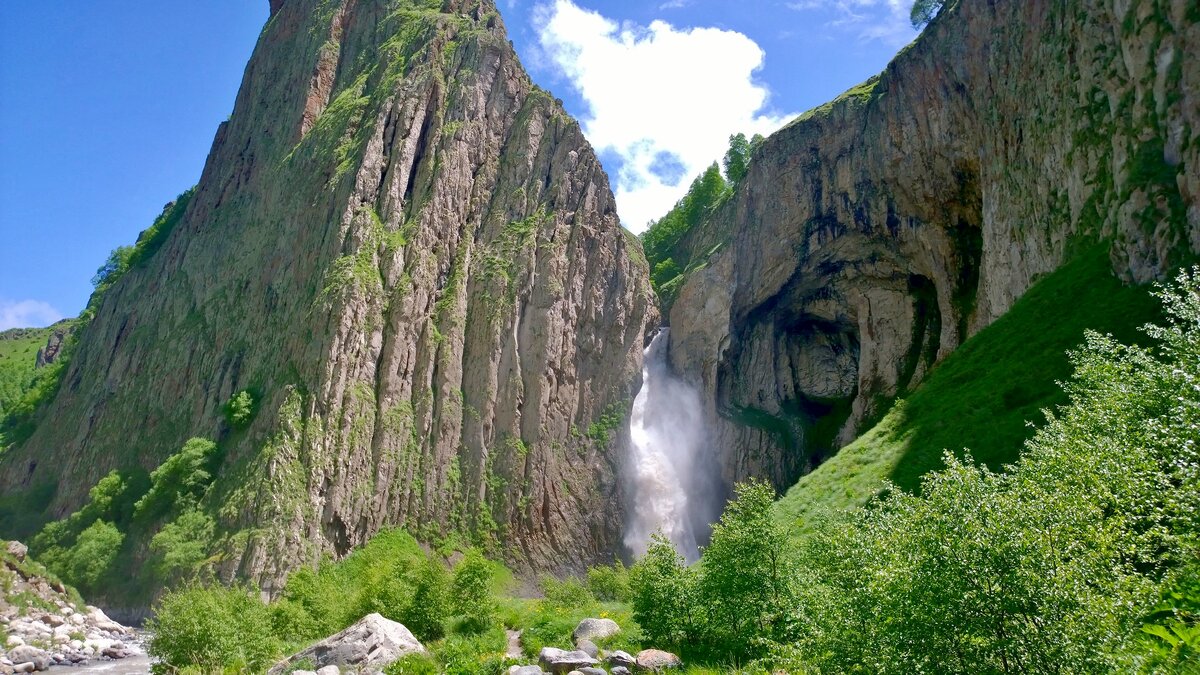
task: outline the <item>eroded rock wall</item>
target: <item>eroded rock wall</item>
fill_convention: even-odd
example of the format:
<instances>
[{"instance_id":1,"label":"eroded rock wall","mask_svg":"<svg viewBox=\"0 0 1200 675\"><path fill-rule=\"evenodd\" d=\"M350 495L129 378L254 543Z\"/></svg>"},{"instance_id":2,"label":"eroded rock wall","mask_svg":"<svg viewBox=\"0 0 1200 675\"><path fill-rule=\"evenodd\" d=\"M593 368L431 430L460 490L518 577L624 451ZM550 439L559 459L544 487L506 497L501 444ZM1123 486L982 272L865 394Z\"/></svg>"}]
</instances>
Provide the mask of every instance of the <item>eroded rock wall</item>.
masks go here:
<instances>
[{"instance_id":1,"label":"eroded rock wall","mask_svg":"<svg viewBox=\"0 0 1200 675\"><path fill-rule=\"evenodd\" d=\"M192 435L218 439L226 456L207 506L220 516L225 573L257 580L269 591L288 571L327 554L342 555L385 527L404 525L428 541L456 533L478 540L518 565L553 570L580 566L618 551L623 517L616 478L623 449L613 420L624 417L638 385L644 335L659 322L640 247L620 228L607 178L578 126L555 99L532 84L516 58L492 0L290 0L274 3L229 121L221 125L198 187L177 227L149 261L132 269L110 289L82 334L60 390L31 439L0 458L0 491L58 482L53 510L59 517L78 507L95 481L113 468L155 467ZM259 410L248 430L235 430L222 420L222 405L241 389L255 393Z\"/></svg>"},{"instance_id":2,"label":"eroded rock wall","mask_svg":"<svg viewBox=\"0 0 1200 675\"><path fill-rule=\"evenodd\" d=\"M767 476L781 489L858 434L888 399L917 384L932 365L1007 310L1038 277L1054 270L1087 240L1111 239L1114 271L1130 283L1157 279L1200 249L1200 126L1200 8L1185 0L963 0L949 5L914 44L902 51L880 77L813 111L766 140L734 196L684 244L696 255L718 248L686 281L670 313L672 364L703 387L727 484L751 476Z\"/></svg>"}]
</instances>

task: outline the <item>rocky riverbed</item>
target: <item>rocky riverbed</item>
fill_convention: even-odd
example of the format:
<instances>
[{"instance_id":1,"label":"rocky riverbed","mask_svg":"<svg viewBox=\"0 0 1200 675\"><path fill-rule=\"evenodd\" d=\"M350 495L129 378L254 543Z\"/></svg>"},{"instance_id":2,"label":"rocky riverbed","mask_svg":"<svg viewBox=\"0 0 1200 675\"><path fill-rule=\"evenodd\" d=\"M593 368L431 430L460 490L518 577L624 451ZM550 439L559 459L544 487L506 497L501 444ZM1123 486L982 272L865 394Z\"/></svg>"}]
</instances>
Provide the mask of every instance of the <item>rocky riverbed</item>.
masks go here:
<instances>
[{"instance_id":1,"label":"rocky riverbed","mask_svg":"<svg viewBox=\"0 0 1200 675\"><path fill-rule=\"evenodd\" d=\"M27 558L27 548L18 542L8 542L0 558L0 581L5 589L0 601L0 674L43 671L55 666L74 666L77 672L101 672L121 674L149 671L149 667L141 637L136 631L110 619L101 609L84 604L75 594ZM118 662L126 662L124 667L112 666Z\"/></svg>"}]
</instances>

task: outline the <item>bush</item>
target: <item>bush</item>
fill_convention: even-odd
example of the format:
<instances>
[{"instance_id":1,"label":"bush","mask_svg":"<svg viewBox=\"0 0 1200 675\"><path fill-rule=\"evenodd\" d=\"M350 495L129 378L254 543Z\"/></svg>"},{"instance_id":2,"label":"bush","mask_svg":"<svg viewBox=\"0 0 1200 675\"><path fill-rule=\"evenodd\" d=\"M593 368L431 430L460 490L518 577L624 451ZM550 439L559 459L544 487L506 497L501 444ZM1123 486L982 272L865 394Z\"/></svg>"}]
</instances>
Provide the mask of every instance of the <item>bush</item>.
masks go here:
<instances>
[{"instance_id":1,"label":"bush","mask_svg":"<svg viewBox=\"0 0 1200 675\"><path fill-rule=\"evenodd\" d=\"M399 660L388 665L384 670L385 675L438 675L442 672L437 662L429 655L415 653L407 655Z\"/></svg>"},{"instance_id":2,"label":"bush","mask_svg":"<svg viewBox=\"0 0 1200 675\"><path fill-rule=\"evenodd\" d=\"M224 407L224 413L227 421L233 429L244 429L252 421L256 406L256 402L252 394L248 390L244 390L231 397Z\"/></svg>"},{"instance_id":3,"label":"bush","mask_svg":"<svg viewBox=\"0 0 1200 675\"><path fill-rule=\"evenodd\" d=\"M466 635L451 635L433 649L442 664L441 672L445 675L478 675L503 673L506 665L505 652L507 644L507 635L501 627L493 625L477 633Z\"/></svg>"},{"instance_id":4,"label":"bush","mask_svg":"<svg viewBox=\"0 0 1200 675\"><path fill-rule=\"evenodd\" d=\"M577 579L569 578L560 581L553 577L547 576L542 579L540 584L545 603L549 609L562 611L563 610L592 609L596 604L596 599L588 588Z\"/></svg>"},{"instance_id":5,"label":"bush","mask_svg":"<svg viewBox=\"0 0 1200 675\"><path fill-rule=\"evenodd\" d=\"M629 595L629 574L627 569L621 561L616 561L612 566L597 566L589 569L587 575L587 589L599 600L609 602L627 602Z\"/></svg>"},{"instance_id":6,"label":"bush","mask_svg":"<svg viewBox=\"0 0 1200 675\"><path fill-rule=\"evenodd\" d=\"M428 560L421 568L418 574L410 603L402 622L422 641L441 639L445 634L445 623L450 618L451 610L450 594L451 588L450 575L444 566L436 560Z\"/></svg>"},{"instance_id":7,"label":"bush","mask_svg":"<svg viewBox=\"0 0 1200 675\"><path fill-rule=\"evenodd\" d=\"M491 589L492 579L492 566L477 549L471 549L454 569L453 580L453 607L455 612L461 619L461 630L470 633L482 633L495 623L497 608Z\"/></svg>"},{"instance_id":8,"label":"bush","mask_svg":"<svg viewBox=\"0 0 1200 675\"><path fill-rule=\"evenodd\" d=\"M243 589L191 586L165 595L155 608L155 617L147 624L152 636L148 649L149 653L160 661L153 666L155 673L170 673L189 666L205 672L220 672L227 669L262 671L279 655L280 645L272 629L272 614L262 602Z\"/></svg>"}]
</instances>

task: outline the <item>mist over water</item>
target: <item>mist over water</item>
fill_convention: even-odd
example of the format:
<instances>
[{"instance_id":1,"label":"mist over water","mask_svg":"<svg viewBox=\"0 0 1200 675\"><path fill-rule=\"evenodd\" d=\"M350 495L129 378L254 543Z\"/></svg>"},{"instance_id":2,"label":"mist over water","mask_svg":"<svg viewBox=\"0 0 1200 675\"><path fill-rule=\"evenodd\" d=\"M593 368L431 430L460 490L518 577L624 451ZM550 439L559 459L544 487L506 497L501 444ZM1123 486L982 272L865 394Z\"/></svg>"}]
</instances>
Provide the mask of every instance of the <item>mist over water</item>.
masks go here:
<instances>
[{"instance_id":1,"label":"mist over water","mask_svg":"<svg viewBox=\"0 0 1200 675\"><path fill-rule=\"evenodd\" d=\"M699 558L699 546L706 541L714 514L716 475L698 392L671 372L667 361L668 329L664 328L654 338L644 353L643 382L634 402L630 421L631 453L627 464L633 502L624 542L636 558L644 555L653 533L662 532L690 564Z\"/></svg>"}]
</instances>

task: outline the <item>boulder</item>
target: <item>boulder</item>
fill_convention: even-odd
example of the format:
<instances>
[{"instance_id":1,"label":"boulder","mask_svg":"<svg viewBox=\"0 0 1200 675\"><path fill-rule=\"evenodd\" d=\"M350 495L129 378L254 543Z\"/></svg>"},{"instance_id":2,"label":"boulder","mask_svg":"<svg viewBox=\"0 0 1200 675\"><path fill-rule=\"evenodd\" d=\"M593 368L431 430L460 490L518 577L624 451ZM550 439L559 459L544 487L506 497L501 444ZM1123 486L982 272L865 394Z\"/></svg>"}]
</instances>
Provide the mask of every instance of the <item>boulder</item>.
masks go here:
<instances>
[{"instance_id":1,"label":"boulder","mask_svg":"<svg viewBox=\"0 0 1200 675\"><path fill-rule=\"evenodd\" d=\"M611 668L611 675L632 675L630 669L624 666L615 666Z\"/></svg>"},{"instance_id":2,"label":"boulder","mask_svg":"<svg viewBox=\"0 0 1200 675\"><path fill-rule=\"evenodd\" d=\"M373 612L348 628L288 658L271 669L268 675L281 675L291 672L290 665L307 659L321 669L330 666L348 666L358 669L379 669L411 653L426 653L426 649L404 625L387 619ZM317 670L324 675L328 671Z\"/></svg>"},{"instance_id":3,"label":"boulder","mask_svg":"<svg viewBox=\"0 0 1200 675\"><path fill-rule=\"evenodd\" d=\"M593 618L586 618L581 621L573 632L573 639L577 642L581 640L585 640L594 641L610 637L620 632L620 627L615 621L605 618L601 619Z\"/></svg>"},{"instance_id":4,"label":"boulder","mask_svg":"<svg viewBox=\"0 0 1200 675\"><path fill-rule=\"evenodd\" d=\"M14 558L18 561L24 561L28 552L27 546L18 541L9 541L6 546L6 551L8 555Z\"/></svg>"},{"instance_id":5,"label":"boulder","mask_svg":"<svg viewBox=\"0 0 1200 675\"><path fill-rule=\"evenodd\" d=\"M316 671L315 675L342 675L339 667L335 665L330 665L321 668Z\"/></svg>"},{"instance_id":6,"label":"boulder","mask_svg":"<svg viewBox=\"0 0 1200 675\"><path fill-rule=\"evenodd\" d=\"M128 628L112 620L99 608L92 606L87 606L87 623L99 630L122 634L129 632Z\"/></svg>"},{"instance_id":7,"label":"boulder","mask_svg":"<svg viewBox=\"0 0 1200 675\"><path fill-rule=\"evenodd\" d=\"M608 655L607 662L614 667L624 667L628 669L632 668L636 666L636 658L625 651L617 650Z\"/></svg>"},{"instance_id":8,"label":"boulder","mask_svg":"<svg viewBox=\"0 0 1200 675\"><path fill-rule=\"evenodd\" d=\"M604 669L596 667L585 667L581 668L577 671L582 675L609 675Z\"/></svg>"},{"instance_id":9,"label":"boulder","mask_svg":"<svg viewBox=\"0 0 1200 675\"><path fill-rule=\"evenodd\" d=\"M544 675L542 668L538 666L530 665L523 666L517 665L509 667L508 675Z\"/></svg>"},{"instance_id":10,"label":"boulder","mask_svg":"<svg viewBox=\"0 0 1200 675\"><path fill-rule=\"evenodd\" d=\"M660 650L652 649L640 651L636 658L636 664L638 668L642 670L659 671L667 669L680 667L682 663L679 657L674 654Z\"/></svg>"},{"instance_id":11,"label":"boulder","mask_svg":"<svg viewBox=\"0 0 1200 675\"><path fill-rule=\"evenodd\" d=\"M598 665L598 661L581 650L567 651L550 647L544 647L539 654L539 663L544 670L557 674L568 673L581 667Z\"/></svg>"},{"instance_id":12,"label":"boulder","mask_svg":"<svg viewBox=\"0 0 1200 675\"><path fill-rule=\"evenodd\" d=\"M576 642L576 648L594 658L598 658L599 649L596 644L589 640L583 639Z\"/></svg>"},{"instance_id":13,"label":"boulder","mask_svg":"<svg viewBox=\"0 0 1200 675\"><path fill-rule=\"evenodd\" d=\"M11 660L14 664L31 663L36 671L46 670L51 664L51 659L48 653L38 648L26 645L22 645L14 648L8 652L7 658Z\"/></svg>"},{"instance_id":14,"label":"boulder","mask_svg":"<svg viewBox=\"0 0 1200 675\"><path fill-rule=\"evenodd\" d=\"M302 670L293 670L290 675L317 675L316 671Z\"/></svg>"}]
</instances>

